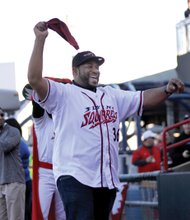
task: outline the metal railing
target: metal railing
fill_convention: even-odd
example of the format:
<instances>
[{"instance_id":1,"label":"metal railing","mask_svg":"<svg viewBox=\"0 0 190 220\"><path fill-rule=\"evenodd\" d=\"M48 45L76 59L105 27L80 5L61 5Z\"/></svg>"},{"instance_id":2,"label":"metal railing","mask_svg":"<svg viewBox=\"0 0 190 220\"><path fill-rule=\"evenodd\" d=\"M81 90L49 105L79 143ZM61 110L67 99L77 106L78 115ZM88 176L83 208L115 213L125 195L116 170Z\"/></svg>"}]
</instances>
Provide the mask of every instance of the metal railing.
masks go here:
<instances>
[{"instance_id":1,"label":"metal railing","mask_svg":"<svg viewBox=\"0 0 190 220\"><path fill-rule=\"evenodd\" d=\"M179 127L184 124L190 123L190 119L187 119L182 121L167 127L163 129L162 137L163 139L163 155L164 165L163 167L164 171L168 171L168 161L167 152L168 150L173 148L178 147L190 141L190 138L188 138L173 144L167 145L166 137L166 133L171 130L175 128Z\"/></svg>"},{"instance_id":2,"label":"metal railing","mask_svg":"<svg viewBox=\"0 0 190 220\"><path fill-rule=\"evenodd\" d=\"M124 183L124 182L128 182L128 187L126 199L125 204L125 218L123 219L136 220L159 220L158 203L157 181L157 177L160 175L161 171L154 171L152 172L141 173L129 174L120 174L120 181Z\"/></svg>"}]
</instances>

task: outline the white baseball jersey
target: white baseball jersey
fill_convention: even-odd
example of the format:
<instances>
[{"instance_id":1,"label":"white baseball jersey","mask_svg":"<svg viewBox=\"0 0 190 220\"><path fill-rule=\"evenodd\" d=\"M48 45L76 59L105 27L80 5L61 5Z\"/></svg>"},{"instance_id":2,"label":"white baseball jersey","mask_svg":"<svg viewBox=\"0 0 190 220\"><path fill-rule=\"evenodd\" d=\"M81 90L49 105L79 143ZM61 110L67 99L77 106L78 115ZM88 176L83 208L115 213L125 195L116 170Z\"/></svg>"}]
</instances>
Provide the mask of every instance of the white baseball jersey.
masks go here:
<instances>
[{"instance_id":1,"label":"white baseball jersey","mask_svg":"<svg viewBox=\"0 0 190 220\"><path fill-rule=\"evenodd\" d=\"M38 183L39 190L38 188L38 193L42 215L44 220L47 220L49 214L51 203L54 195L55 203L55 218L60 220L64 220L66 219L63 204L62 202L55 183L54 175L52 169L48 169L40 167L39 166L38 172L39 176ZM54 130L53 121L49 116L45 110L43 115L44 116L42 116L38 118L33 117L34 124L37 141L38 158L40 162L46 162L51 164L52 162L52 157L54 144L55 134Z\"/></svg>"},{"instance_id":2,"label":"white baseball jersey","mask_svg":"<svg viewBox=\"0 0 190 220\"><path fill-rule=\"evenodd\" d=\"M43 116L39 118L34 118L33 116L34 125L36 133L38 149L38 155L39 161L48 162L48 163L52 163L53 145L54 145L55 133L54 131L52 119L49 117L46 111L45 110Z\"/></svg>"},{"instance_id":3,"label":"white baseball jersey","mask_svg":"<svg viewBox=\"0 0 190 220\"><path fill-rule=\"evenodd\" d=\"M142 92L125 91L113 88L109 86L97 88L96 92L91 91L72 84L62 84L49 80L48 79L49 85L48 94L44 100L38 103L44 108L52 114L55 128L55 142L53 154L53 168L56 181L60 175L71 175L83 184L93 187L107 187L111 189L121 186L118 175L118 135L120 122L130 116L135 114L142 115L143 97ZM39 100L36 93L34 93L34 100Z\"/></svg>"}]
</instances>

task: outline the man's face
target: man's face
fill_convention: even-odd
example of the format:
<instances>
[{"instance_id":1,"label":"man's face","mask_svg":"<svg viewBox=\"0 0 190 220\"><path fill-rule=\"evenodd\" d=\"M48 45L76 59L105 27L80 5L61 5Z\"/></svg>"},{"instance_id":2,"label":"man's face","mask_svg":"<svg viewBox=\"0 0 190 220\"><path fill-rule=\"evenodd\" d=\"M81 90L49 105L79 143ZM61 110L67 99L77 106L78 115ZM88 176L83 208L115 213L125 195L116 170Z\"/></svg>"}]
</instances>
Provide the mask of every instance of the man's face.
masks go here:
<instances>
[{"instance_id":1,"label":"man's face","mask_svg":"<svg viewBox=\"0 0 190 220\"><path fill-rule=\"evenodd\" d=\"M188 124L183 124L183 128L184 132L186 135L190 135L190 123L186 123Z\"/></svg>"},{"instance_id":2,"label":"man's face","mask_svg":"<svg viewBox=\"0 0 190 220\"><path fill-rule=\"evenodd\" d=\"M98 84L99 80L100 73L99 70L99 65L94 61L88 61L90 62L81 65L77 68L76 69L74 74L74 78L75 82L82 86L82 87L89 88L96 88Z\"/></svg>"},{"instance_id":3,"label":"man's face","mask_svg":"<svg viewBox=\"0 0 190 220\"><path fill-rule=\"evenodd\" d=\"M4 124L4 113L2 109L0 109L0 128L2 128Z\"/></svg>"},{"instance_id":4,"label":"man's face","mask_svg":"<svg viewBox=\"0 0 190 220\"><path fill-rule=\"evenodd\" d=\"M143 141L143 145L147 147L148 148L150 148L155 145L154 144L155 139L150 137L151 138L148 138Z\"/></svg>"}]
</instances>

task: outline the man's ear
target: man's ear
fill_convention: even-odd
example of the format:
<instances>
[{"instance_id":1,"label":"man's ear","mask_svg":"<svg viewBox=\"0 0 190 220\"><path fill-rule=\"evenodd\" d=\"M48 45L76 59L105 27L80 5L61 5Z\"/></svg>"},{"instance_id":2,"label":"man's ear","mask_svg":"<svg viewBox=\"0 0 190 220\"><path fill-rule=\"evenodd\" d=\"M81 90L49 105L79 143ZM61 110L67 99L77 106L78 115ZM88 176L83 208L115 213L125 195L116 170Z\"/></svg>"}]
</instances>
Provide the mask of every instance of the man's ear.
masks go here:
<instances>
[{"instance_id":1,"label":"man's ear","mask_svg":"<svg viewBox=\"0 0 190 220\"><path fill-rule=\"evenodd\" d=\"M78 67L72 67L73 76L76 77L78 76L79 71Z\"/></svg>"}]
</instances>

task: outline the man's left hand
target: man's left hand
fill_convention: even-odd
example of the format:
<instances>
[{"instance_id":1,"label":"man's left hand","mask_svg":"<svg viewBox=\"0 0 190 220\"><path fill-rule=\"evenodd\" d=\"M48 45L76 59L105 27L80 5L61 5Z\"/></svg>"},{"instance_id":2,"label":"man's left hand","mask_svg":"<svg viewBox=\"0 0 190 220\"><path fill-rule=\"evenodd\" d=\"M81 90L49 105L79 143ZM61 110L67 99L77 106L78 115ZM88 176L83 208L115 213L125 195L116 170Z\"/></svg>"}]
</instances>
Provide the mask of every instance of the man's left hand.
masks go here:
<instances>
[{"instance_id":1,"label":"man's left hand","mask_svg":"<svg viewBox=\"0 0 190 220\"><path fill-rule=\"evenodd\" d=\"M168 85L167 83L166 90L167 92L172 94L172 93L176 92L178 93L182 93L184 90L184 83L179 79L174 78L170 80L169 79Z\"/></svg>"}]
</instances>

